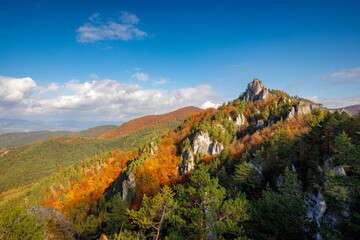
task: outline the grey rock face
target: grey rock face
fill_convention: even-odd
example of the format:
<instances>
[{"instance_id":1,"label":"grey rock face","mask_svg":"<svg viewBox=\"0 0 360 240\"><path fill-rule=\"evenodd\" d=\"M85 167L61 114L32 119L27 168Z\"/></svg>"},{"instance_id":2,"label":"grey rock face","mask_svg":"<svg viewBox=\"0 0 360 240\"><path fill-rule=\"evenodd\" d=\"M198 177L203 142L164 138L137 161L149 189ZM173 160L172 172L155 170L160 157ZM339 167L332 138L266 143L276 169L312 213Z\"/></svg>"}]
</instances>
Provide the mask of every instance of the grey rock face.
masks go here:
<instances>
[{"instance_id":1,"label":"grey rock face","mask_svg":"<svg viewBox=\"0 0 360 240\"><path fill-rule=\"evenodd\" d=\"M223 145L220 143L215 141L211 141L211 140L209 137L208 133L200 131L200 132L197 133L193 141L193 146L192 146L194 154L196 154L201 153L206 154L210 153L211 155L218 154L223 150Z\"/></svg>"},{"instance_id":2,"label":"grey rock face","mask_svg":"<svg viewBox=\"0 0 360 240\"><path fill-rule=\"evenodd\" d=\"M209 137L208 133L200 131L200 132L197 133L193 141L193 150L194 154L196 154L200 153L207 154L209 147L212 142Z\"/></svg>"},{"instance_id":3,"label":"grey rock face","mask_svg":"<svg viewBox=\"0 0 360 240\"><path fill-rule=\"evenodd\" d=\"M276 182L276 186L277 188L281 188L282 185L285 179L284 178L281 174L280 174L277 179Z\"/></svg>"},{"instance_id":4,"label":"grey rock face","mask_svg":"<svg viewBox=\"0 0 360 240\"><path fill-rule=\"evenodd\" d=\"M322 195L321 190L319 190L317 195L314 194L309 192L305 196L305 202L308 208L307 213L307 217L316 221L317 224L320 225L320 223L326 211L327 207L324 196Z\"/></svg>"},{"instance_id":5,"label":"grey rock face","mask_svg":"<svg viewBox=\"0 0 360 240\"><path fill-rule=\"evenodd\" d=\"M45 232L45 239L49 240L56 239L61 239L70 240L77 239L78 235L74 228L73 228L71 224L62 213L58 210L51 207L43 207L39 205L32 205L27 211L28 214L35 216L37 220L46 223Z\"/></svg>"},{"instance_id":6,"label":"grey rock face","mask_svg":"<svg viewBox=\"0 0 360 240\"><path fill-rule=\"evenodd\" d=\"M335 175L346 175L346 173L343 167L341 166L337 166L333 168L334 174Z\"/></svg>"},{"instance_id":7,"label":"grey rock face","mask_svg":"<svg viewBox=\"0 0 360 240\"><path fill-rule=\"evenodd\" d=\"M180 175L187 175L190 171L194 169L195 166L194 161L194 157L190 150L186 150L183 155L182 168L180 172Z\"/></svg>"},{"instance_id":8,"label":"grey rock face","mask_svg":"<svg viewBox=\"0 0 360 240\"><path fill-rule=\"evenodd\" d=\"M122 184L122 199L124 200L126 199L128 194L128 190L131 188L135 188L136 187L136 183L134 174L132 173L130 173L129 177L128 175L128 180L124 180Z\"/></svg>"},{"instance_id":9,"label":"grey rock face","mask_svg":"<svg viewBox=\"0 0 360 240\"><path fill-rule=\"evenodd\" d=\"M311 112L311 108L309 104L305 102L301 101L299 105L297 106L296 107L296 113L301 115L302 114L307 114Z\"/></svg>"},{"instance_id":10,"label":"grey rock face","mask_svg":"<svg viewBox=\"0 0 360 240\"><path fill-rule=\"evenodd\" d=\"M260 182L261 181L263 177L262 170L262 166L258 164L248 163L249 167L253 169L257 172Z\"/></svg>"},{"instance_id":11,"label":"grey rock face","mask_svg":"<svg viewBox=\"0 0 360 240\"><path fill-rule=\"evenodd\" d=\"M291 119L295 117L295 111L294 106L288 114L286 118L286 120Z\"/></svg>"},{"instance_id":12,"label":"grey rock face","mask_svg":"<svg viewBox=\"0 0 360 240\"><path fill-rule=\"evenodd\" d=\"M209 149L209 151L212 156L216 154L220 154L224 147L223 146L221 143L214 141L210 144Z\"/></svg>"},{"instance_id":13,"label":"grey rock face","mask_svg":"<svg viewBox=\"0 0 360 240\"><path fill-rule=\"evenodd\" d=\"M246 121L246 119L243 113L241 114L240 114L236 117L235 122L236 127L239 128L244 125L245 125Z\"/></svg>"},{"instance_id":14,"label":"grey rock face","mask_svg":"<svg viewBox=\"0 0 360 240\"><path fill-rule=\"evenodd\" d=\"M247 101L254 100L266 100L270 95L269 91L263 84L261 80L255 78L252 82L248 84L247 90L245 92L243 99Z\"/></svg>"},{"instance_id":15,"label":"grey rock face","mask_svg":"<svg viewBox=\"0 0 360 240\"><path fill-rule=\"evenodd\" d=\"M260 119L260 120L257 121L256 127L257 129L261 129L265 127L264 125L264 121Z\"/></svg>"}]
</instances>

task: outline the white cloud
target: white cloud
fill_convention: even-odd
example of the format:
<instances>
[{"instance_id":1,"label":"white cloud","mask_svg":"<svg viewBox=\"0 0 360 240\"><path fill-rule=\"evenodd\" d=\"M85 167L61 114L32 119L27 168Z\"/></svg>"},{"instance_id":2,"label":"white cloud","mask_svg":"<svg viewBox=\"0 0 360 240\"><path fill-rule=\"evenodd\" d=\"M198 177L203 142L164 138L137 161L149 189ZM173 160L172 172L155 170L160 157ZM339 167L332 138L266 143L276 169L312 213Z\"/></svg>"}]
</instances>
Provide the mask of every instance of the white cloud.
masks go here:
<instances>
[{"instance_id":1,"label":"white cloud","mask_svg":"<svg viewBox=\"0 0 360 240\"><path fill-rule=\"evenodd\" d=\"M145 81L149 80L149 74L143 73L141 73L137 72L139 73L132 74L132 76L130 77L138 79L140 81Z\"/></svg>"},{"instance_id":2,"label":"white cloud","mask_svg":"<svg viewBox=\"0 0 360 240\"><path fill-rule=\"evenodd\" d=\"M316 96L311 96L313 97L305 97L308 99L316 103L320 103L324 105L325 107L330 108L338 108L352 105L356 104L360 104L360 96L351 97L341 98L324 98Z\"/></svg>"},{"instance_id":3,"label":"white cloud","mask_svg":"<svg viewBox=\"0 0 360 240\"><path fill-rule=\"evenodd\" d=\"M343 69L339 71L323 77L323 79L337 78L346 79L352 79L350 78L360 77L360 67L356 67L356 68L347 69Z\"/></svg>"},{"instance_id":4,"label":"white cloud","mask_svg":"<svg viewBox=\"0 0 360 240\"><path fill-rule=\"evenodd\" d=\"M130 84L124 83L114 80L106 79L83 82L77 80L73 80L60 86L55 83L51 83L47 87L39 86L30 78L14 78L0 77L0 116L4 117L41 119L57 119L98 120L125 121L133 118L150 114L159 114L169 112L185 106L203 106L208 101L210 103L219 102L219 98L210 85L200 85L195 87L178 89L171 91L165 90L145 89L137 84ZM32 94L37 91L54 92L50 95L40 94Z\"/></svg>"},{"instance_id":5,"label":"white cloud","mask_svg":"<svg viewBox=\"0 0 360 240\"><path fill-rule=\"evenodd\" d=\"M210 101L206 101L201 107L202 109L215 108L219 107L220 105L221 104L217 104Z\"/></svg>"},{"instance_id":6,"label":"white cloud","mask_svg":"<svg viewBox=\"0 0 360 240\"><path fill-rule=\"evenodd\" d=\"M154 86L159 85L166 84L170 82L168 80L164 78L160 78L158 81L154 81L153 84Z\"/></svg>"},{"instance_id":7,"label":"white cloud","mask_svg":"<svg viewBox=\"0 0 360 240\"><path fill-rule=\"evenodd\" d=\"M118 20L109 19L106 21L102 21L98 13L96 13L89 17L90 22L85 23L83 26L79 27L76 31L78 33L77 37L77 41L82 43L87 42L93 42L109 40L118 40L127 41L133 39L140 39L147 36L147 33L143 31L138 29L136 25L138 24L139 20L136 15L126 12L121 12L120 16L118 16Z\"/></svg>"},{"instance_id":8,"label":"white cloud","mask_svg":"<svg viewBox=\"0 0 360 240\"><path fill-rule=\"evenodd\" d=\"M0 103L9 102L15 103L19 103L25 99L31 96L34 91L36 90L36 84L31 78L27 77L23 78L19 78L5 77L0 75Z\"/></svg>"},{"instance_id":9,"label":"white cloud","mask_svg":"<svg viewBox=\"0 0 360 240\"><path fill-rule=\"evenodd\" d=\"M134 70L136 71L140 71L145 70L143 68L139 67L135 67Z\"/></svg>"}]
</instances>

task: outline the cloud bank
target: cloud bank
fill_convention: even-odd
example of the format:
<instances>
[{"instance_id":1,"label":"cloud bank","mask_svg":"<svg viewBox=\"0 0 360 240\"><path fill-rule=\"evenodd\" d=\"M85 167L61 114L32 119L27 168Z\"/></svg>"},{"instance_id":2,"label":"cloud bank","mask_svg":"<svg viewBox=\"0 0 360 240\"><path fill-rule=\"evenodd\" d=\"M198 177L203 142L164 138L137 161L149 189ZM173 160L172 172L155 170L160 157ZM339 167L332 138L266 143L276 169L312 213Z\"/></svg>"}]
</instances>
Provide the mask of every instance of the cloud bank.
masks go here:
<instances>
[{"instance_id":1,"label":"cloud bank","mask_svg":"<svg viewBox=\"0 0 360 240\"><path fill-rule=\"evenodd\" d=\"M75 31L78 33L77 37L77 41L82 43L89 42L93 42L111 40L119 40L126 41L134 39L141 39L147 36L148 34L142 30L138 29L137 25L139 22L139 18L135 15L131 13L125 12L121 12L119 16L114 19L110 19L110 18L105 21L102 20L99 13L96 13L89 17L89 21Z\"/></svg>"},{"instance_id":2,"label":"cloud bank","mask_svg":"<svg viewBox=\"0 0 360 240\"><path fill-rule=\"evenodd\" d=\"M116 80L106 79L81 82L77 80L73 80L61 85L52 83L47 86L38 86L34 80L28 77L24 78L17 78L0 76L0 116L3 118L23 118L55 120L73 119L91 121L95 120L118 121L125 121L133 118L150 114L159 114L169 112L185 106L212 107L216 106L215 102L220 102L219 97L209 84L201 85L189 88L176 89L171 91L154 89L146 89L137 84L122 83Z\"/></svg>"}]
</instances>

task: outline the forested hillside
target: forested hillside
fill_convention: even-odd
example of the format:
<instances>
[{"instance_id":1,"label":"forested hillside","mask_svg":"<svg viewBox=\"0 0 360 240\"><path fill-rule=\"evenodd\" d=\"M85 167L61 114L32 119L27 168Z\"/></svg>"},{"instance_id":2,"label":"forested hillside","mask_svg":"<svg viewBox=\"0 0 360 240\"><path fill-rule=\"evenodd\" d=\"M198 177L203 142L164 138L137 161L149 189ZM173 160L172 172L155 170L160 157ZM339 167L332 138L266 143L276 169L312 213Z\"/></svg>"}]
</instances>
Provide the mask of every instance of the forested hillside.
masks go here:
<instances>
[{"instance_id":1,"label":"forested hillside","mask_svg":"<svg viewBox=\"0 0 360 240\"><path fill-rule=\"evenodd\" d=\"M116 125L102 125L77 132L69 131L41 131L27 132L11 133L0 135L0 148L4 147L8 148L10 147L14 147L35 142L37 141L41 141L55 137L68 136L74 136L90 138L96 138L116 128Z\"/></svg>"},{"instance_id":2,"label":"forested hillside","mask_svg":"<svg viewBox=\"0 0 360 240\"><path fill-rule=\"evenodd\" d=\"M194 107L185 107L166 114L158 115L151 115L135 119L125 123L121 125L115 129L99 137L99 139L109 139L121 136L138 130L144 128L151 126L159 127L164 126L169 127L171 123L174 125L179 124L186 118L192 114L196 113L201 111L201 109Z\"/></svg>"},{"instance_id":3,"label":"forested hillside","mask_svg":"<svg viewBox=\"0 0 360 240\"><path fill-rule=\"evenodd\" d=\"M281 91L267 89L260 80L254 79L240 97L221 106L217 109L208 109L194 114L184 120L178 127L155 138L150 134L137 137L147 137L142 146L132 151L113 151L81 161L58 170L15 198L0 204L0 237L9 236L19 237L26 233L30 239L39 239L62 231L52 221L37 221L25 212L32 205L41 204L43 211L55 208L64 214L74 229L71 236L78 239L99 239L103 235L111 239L358 239L360 229L360 113L351 117L345 112L332 113L319 105L298 97L292 97Z\"/></svg>"}]
</instances>

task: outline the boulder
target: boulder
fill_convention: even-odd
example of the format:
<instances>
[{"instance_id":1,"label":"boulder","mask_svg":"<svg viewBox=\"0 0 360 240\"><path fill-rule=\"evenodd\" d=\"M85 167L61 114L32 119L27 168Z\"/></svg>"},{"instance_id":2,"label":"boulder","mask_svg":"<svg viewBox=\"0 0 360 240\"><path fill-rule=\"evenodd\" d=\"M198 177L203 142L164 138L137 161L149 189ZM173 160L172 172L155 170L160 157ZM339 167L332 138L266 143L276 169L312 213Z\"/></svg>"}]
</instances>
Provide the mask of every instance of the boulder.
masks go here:
<instances>
[{"instance_id":1,"label":"boulder","mask_svg":"<svg viewBox=\"0 0 360 240\"><path fill-rule=\"evenodd\" d=\"M135 188L136 186L136 182L135 177L133 173L130 173L129 177L128 175L128 180L124 180L122 184L122 200L125 200L127 198L128 192L130 188Z\"/></svg>"},{"instance_id":2,"label":"boulder","mask_svg":"<svg viewBox=\"0 0 360 240\"><path fill-rule=\"evenodd\" d=\"M180 175L187 175L190 171L194 169L195 166L194 161L194 157L191 151L189 150L187 150L183 153L182 158L182 168L180 172Z\"/></svg>"},{"instance_id":3,"label":"boulder","mask_svg":"<svg viewBox=\"0 0 360 240\"><path fill-rule=\"evenodd\" d=\"M269 92L269 91L264 85L261 80L255 78L252 82L248 84L247 88L242 98L247 101L256 100L266 100L271 95Z\"/></svg>"},{"instance_id":4,"label":"boulder","mask_svg":"<svg viewBox=\"0 0 360 240\"><path fill-rule=\"evenodd\" d=\"M343 167L341 166L336 166L333 168L334 174L335 175L344 175L342 176L346 175L346 173Z\"/></svg>"},{"instance_id":5,"label":"boulder","mask_svg":"<svg viewBox=\"0 0 360 240\"><path fill-rule=\"evenodd\" d=\"M46 240L58 239L71 240L76 239L80 239L76 231L68 220L59 210L55 209L51 206L45 207L38 205L32 205L27 211L27 213L34 216L39 221L45 223L45 230L44 234Z\"/></svg>"}]
</instances>

